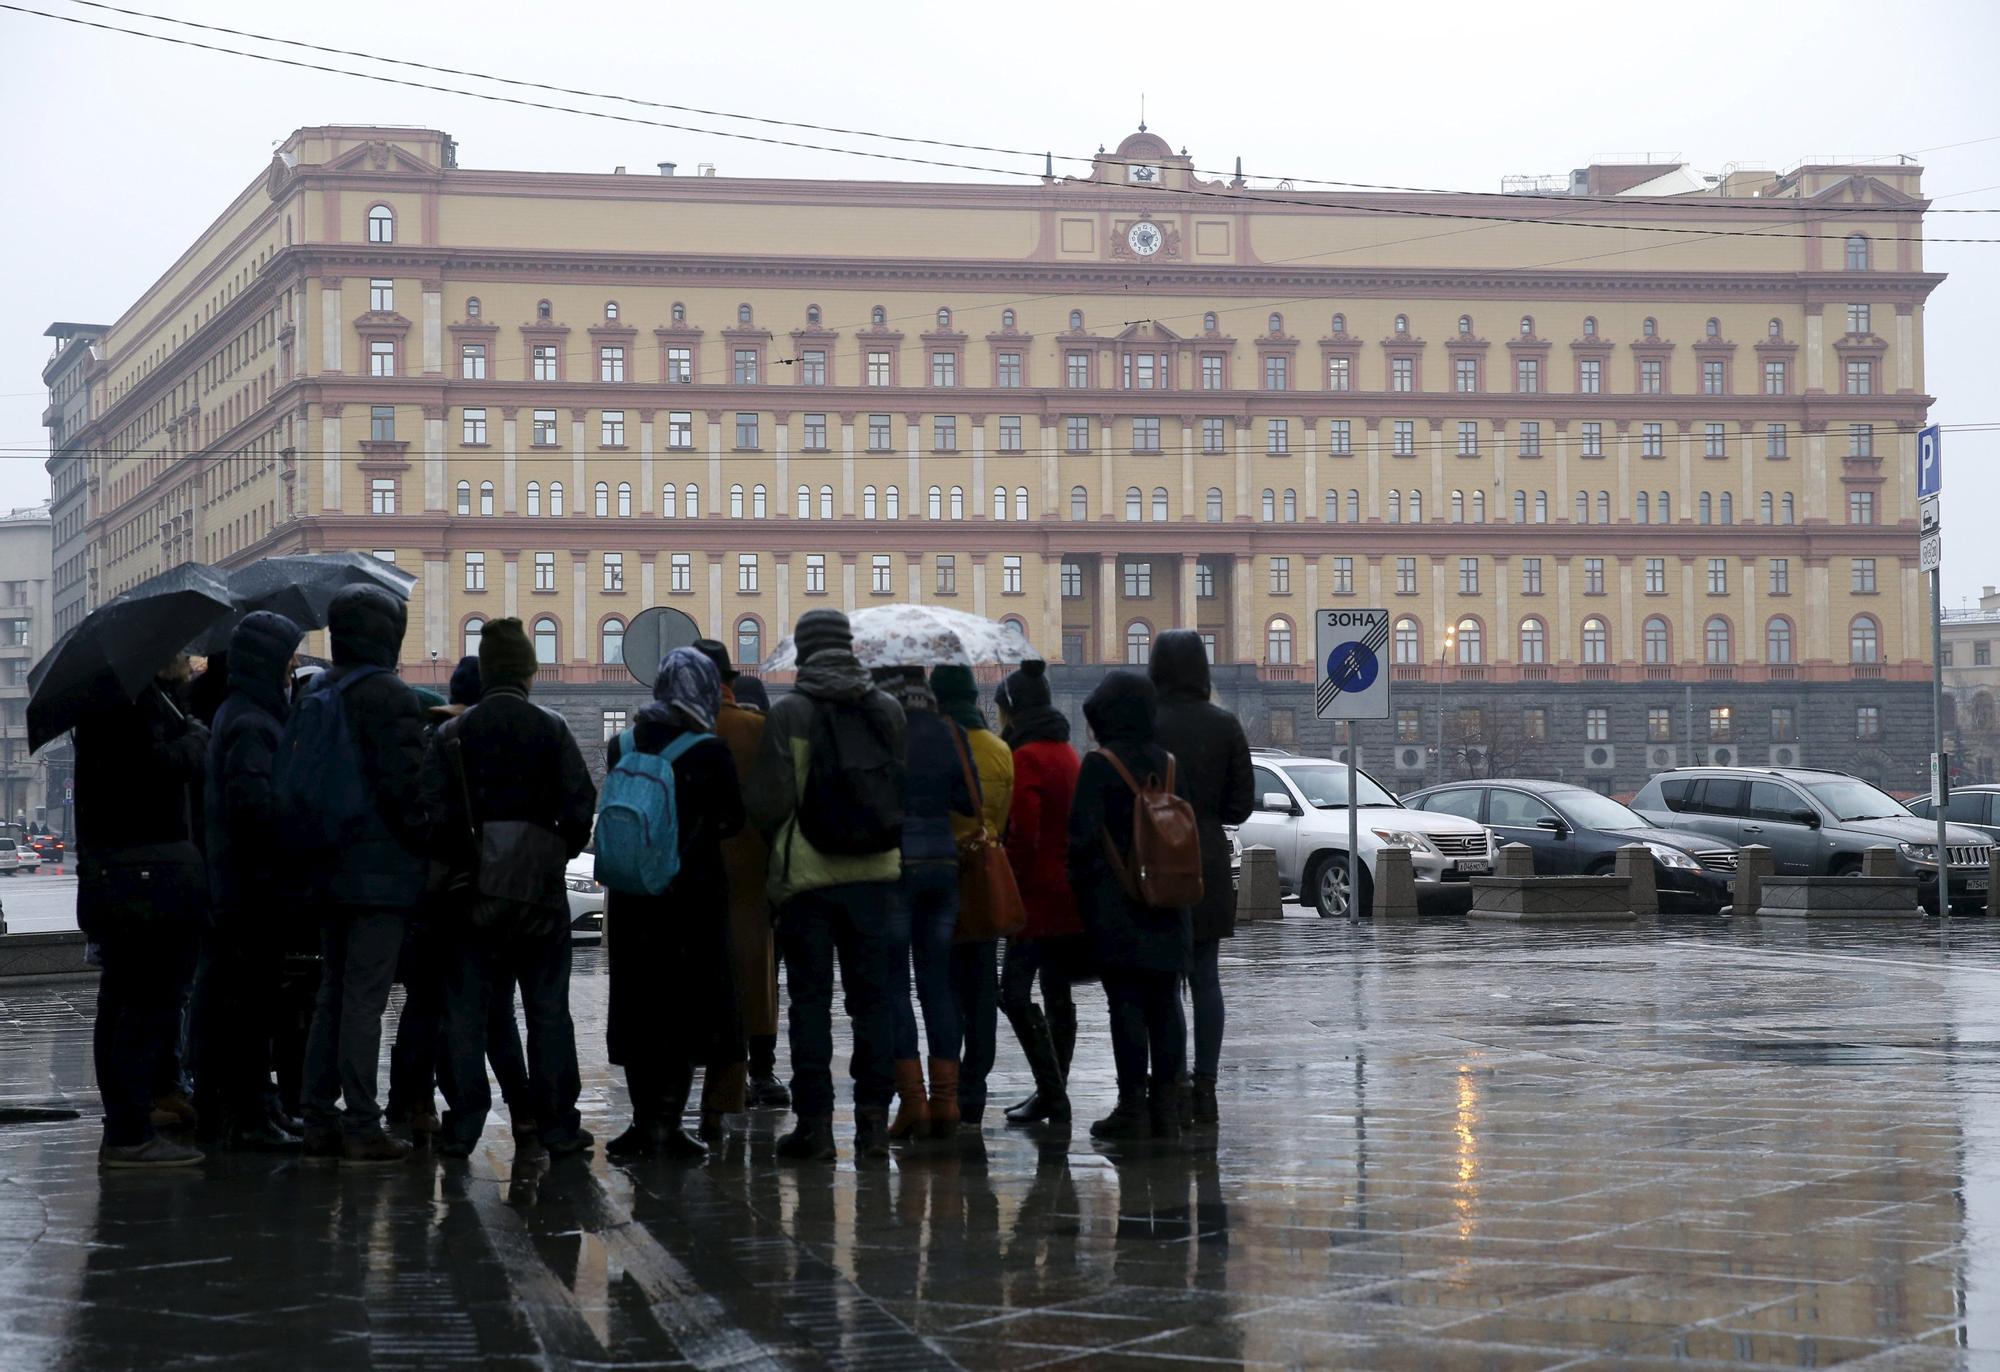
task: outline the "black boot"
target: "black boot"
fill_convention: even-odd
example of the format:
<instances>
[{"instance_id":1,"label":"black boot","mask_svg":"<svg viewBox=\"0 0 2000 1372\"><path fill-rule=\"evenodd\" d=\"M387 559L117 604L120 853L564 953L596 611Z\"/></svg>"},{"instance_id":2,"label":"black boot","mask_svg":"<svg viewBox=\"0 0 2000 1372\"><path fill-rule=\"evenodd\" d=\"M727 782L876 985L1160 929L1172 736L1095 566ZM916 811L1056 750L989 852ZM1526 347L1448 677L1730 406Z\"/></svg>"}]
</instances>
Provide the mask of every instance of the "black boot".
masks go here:
<instances>
[{"instance_id":1,"label":"black boot","mask_svg":"<svg viewBox=\"0 0 2000 1372\"><path fill-rule=\"evenodd\" d=\"M888 1137L888 1111L886 1107L856 1107L855 1152L857 1159L875 1159L888 1157L890 1152Z\"/></svg>"},{"instance_id":2,"label":"black boot","mask_svg":"<svg viewBox=\"0 0 2000 1372\"><path fill-rule=\"evenodd\" d=\"M1178 1141L1181 1133L1181 1096L1180 1083L1173 1077L1154 1076L1150 1079L1146 1096L1152 1134L1155 1139L1168 1142Z\"/></svg>"},{"instance_id":3,"label":"black boot","mask_svg":"<svg viewBox=\"0 0 2000 1372\"><path fill-rule=\"evenodd\" d=\"M776 1035L755 1035L748 1039L748 1073L746 1107L752 1109L785 1109L790 1107L790 1093L776 1075L775 1065Z\"/></svg>"},{"instance_id":4,"label":"black boot","mask_svg":"<svg viewBox=\"0 0 2000 1372\"><path fill-rule=\"evenodd\" d=\"M661 1127L660 1150L662 1156L679 1161L699 1161L706 1159L707 1151L703 1144L687 1133L683 1127L687 1103L692 1090L694 1069L691 1063L678 1062L663 1071L659 1119Z\"/></svg>"},{"instance_id":5,"label":"black boot","mask_svg":"<svg viewBox=\"0 0 2000 1372\"><path fill-rule=\"evenodd\" d=\"M1073 1003L1063 1009L1050 1012L1047 1019L1061 1079L1066 1084L1068 1078L1077 1036L1077 1020Z\"/></svg>"},{"instance_id":6,"label":"black boot","mask_svg":"<svg viewBox=\"0 0 2000 1372\"><path fill-rule=\"evenodd\" d=\"M1212 1076L1196 1075L1193 1080L1194 1103L1193 1108L1193 1122L1197 1125L1215 1125L1219 1123L1219 1112L1216 1094L1216 1079Z\"/></svg>"},{"instance_id":7,"label":"black boot","mask_svg":"<svg viewBox=\"0 0 2000 1372\"><path fill-rule=\"evenodd\" d=\"M1005 1112L1009 1125L1028 1125L1046 1121L1066 1124L1070 1118L1070 1106L1048 1019L1040 1007L1032 1003L1008 1012L1008 1017L1026 1056L1037 1088L1030 1097Z\"/></svg>"},{"instance_id":8,"label":"black boot","mask_svg":"<svg viewBox=\"0 0 2000 1372\"><path fill-rule=\"evenodd\" d=\"M1117 1105L1110 1115L1093 1123L1089 1132L1093 1138L1103 1140L1133 1140L1150 1138L1153 1132L1153 1122L1149 1113L1147 1092L1144 1087L1127 1087L1121 1084Z\"/></svg>"},{"instance_id":9,"label":"black boot","mask_svg":"<svg viewBox=\"0 0 2000 1372\"><path fill-rule=\"evenodd\" d=\"M833 1162L838 1155L829 1115L803 1116L797 1118L794 1129L777 1140L775 1154L781 1160L795 1162Z\"/></svg>"}]
</instances>

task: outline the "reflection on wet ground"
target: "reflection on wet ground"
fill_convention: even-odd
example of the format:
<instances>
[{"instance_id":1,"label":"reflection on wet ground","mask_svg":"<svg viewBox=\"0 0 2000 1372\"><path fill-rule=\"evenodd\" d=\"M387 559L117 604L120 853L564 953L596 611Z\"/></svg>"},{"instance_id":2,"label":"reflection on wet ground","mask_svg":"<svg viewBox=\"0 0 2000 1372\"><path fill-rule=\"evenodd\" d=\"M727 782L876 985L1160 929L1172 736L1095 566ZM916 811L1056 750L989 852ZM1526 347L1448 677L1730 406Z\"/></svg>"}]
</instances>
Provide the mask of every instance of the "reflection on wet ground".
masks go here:
<instances>
[{"instance_id":1,"label":"reflection on wet ground","mask_svg":"<svg viewBox=\"0 0 2000 1372\"><path fill-rule=\"evenodd\" d=\"M0 1206L0 1368L755 1367L1264 1367L1551 1369L1704 1367L2000 1368L2000 925L1911 926L1735 929L1692 923L1605 932L1437 924L1379 929L1296 919L1247 929L1225 952L1231 1023L1221 1090L1225 1130L1172 1151L1005 1130L868 1168L778 1169L769 1115L699 1169L518 1156L501 1117L469 1165L372 1169L232 1156L185 1175L97 1174L86 985L0 988L0 1121ZM1113 1095L1099 998L1086 987L1075 1090L1083 1120ZM575 993L581 1038L601 1045L604 983L595 951L581 951ZM591 1052L585 1110L600 1139L624 1116L623 1095ZM75 1121L7 1116L6 1106L76 1104ZM1004 1047L996 1096L1027 1089L1018 1057Z\"/></svg>"}]
</instances>

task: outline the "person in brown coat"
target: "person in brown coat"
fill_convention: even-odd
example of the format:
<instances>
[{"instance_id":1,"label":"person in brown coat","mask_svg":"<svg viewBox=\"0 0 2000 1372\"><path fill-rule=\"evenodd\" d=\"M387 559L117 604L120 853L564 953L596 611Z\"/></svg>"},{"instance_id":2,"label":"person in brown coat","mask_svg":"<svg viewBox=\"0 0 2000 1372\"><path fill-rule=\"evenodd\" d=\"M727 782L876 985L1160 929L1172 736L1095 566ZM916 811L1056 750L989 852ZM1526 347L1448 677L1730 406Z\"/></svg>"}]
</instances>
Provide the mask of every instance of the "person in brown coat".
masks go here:
<instances>
[{"instance_id":1,"label":"person in brown coat","mask_svg":"<svg viewBox=\"0 0 2000 1372\"><path fill-rule=\"evenodd\" d=\"M719 1115L745 1108L784 1109L790 1106L790 1094L775 1072L775 1054L778 1032L778 992L772 916L766 894L767 844L755 827L747 825L723 843L723 857L729 881L731 937L737 995L747 1041L747 1080L726 1081L720 1074L705 1079L702 1104L704 1133L712 1136L719 1131ZM714 639L700 639L693 646L715 664L722 680L722 707L715 720L715 732L729 748L740 778L748 775L762 739L765 721L762 709L738 700L735 685L740 677L724 644ZM742 679L752 686L762 687L753 677Z\"/></svg>"}]
</instances>

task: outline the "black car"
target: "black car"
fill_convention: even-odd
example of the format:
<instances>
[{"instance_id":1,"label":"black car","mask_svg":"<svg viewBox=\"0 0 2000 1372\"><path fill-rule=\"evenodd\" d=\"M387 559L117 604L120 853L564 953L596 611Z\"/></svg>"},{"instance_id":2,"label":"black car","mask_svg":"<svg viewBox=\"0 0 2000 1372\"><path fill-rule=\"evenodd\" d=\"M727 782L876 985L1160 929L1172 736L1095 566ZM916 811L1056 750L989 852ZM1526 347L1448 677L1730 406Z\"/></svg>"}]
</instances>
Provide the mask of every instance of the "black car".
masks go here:
<instances>
[{"instance_id":1,"label":"black car","mask_svg":"<svg viewBox=\"0 0 2000 1372\"><path fill-rule=\"evenodd\" d=\"M1533 850L1538 875L1590 875L1611 873L1618 848L1642 843L1653 855L1656 884L1663 908L1715 911L1728 902L1737 860L1737 845L1698 832L1661 828L1619 802L1594 791L1566 783L1532 780L1497 780L1445 784L1405 798L1411 808L1451 813L1484 823L1503 844L1521 843Z\"/></svg>"},{"instance_id":2,"label":"black car","mask_svg":"<svg viewBox=\"0 0 2000 1372\"><path fill-rule=\"evenodd\" d=\"M1947 801L1946 816L1948 823L1979 830L1991 840L2000 838L2000 784L1982 783L1953 787ZM1926 796L1907 801L1907 807L1914 816L1934 822L1935 810L1931 797Z\"/></svg>"}]
</instances>

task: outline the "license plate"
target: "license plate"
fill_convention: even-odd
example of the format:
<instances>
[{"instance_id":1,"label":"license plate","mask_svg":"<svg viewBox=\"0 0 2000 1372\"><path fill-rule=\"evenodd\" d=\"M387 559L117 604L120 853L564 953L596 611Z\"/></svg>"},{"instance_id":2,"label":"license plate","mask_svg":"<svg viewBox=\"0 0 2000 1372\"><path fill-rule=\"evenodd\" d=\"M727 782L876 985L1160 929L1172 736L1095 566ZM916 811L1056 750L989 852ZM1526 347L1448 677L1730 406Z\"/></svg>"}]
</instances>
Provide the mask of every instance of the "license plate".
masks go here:
<instances>
[{"instance_id":1,"label":"license plate","mask_svg":"<svg viewBox=\"0 0 2000 1372\"><path fill-rule=\"evenodd\" d=\"M1983 875L1956 880L1953 884L1969 891L1984 891L1988 889L1989 881L1988 877Z\"/></svg>"},{"instance_id":2,"label":"license plate","mask_svg":"<svg viewBox=\"0 0 2000 1372\"><path fill-rule=\"evenodd\" d=\"M1462 873L1473 874L1485 874L1491 872L1491 862L1486 859L1476 859L1462 858L1455 861L1455 870Z\"/></svg>"}]
</instances>

